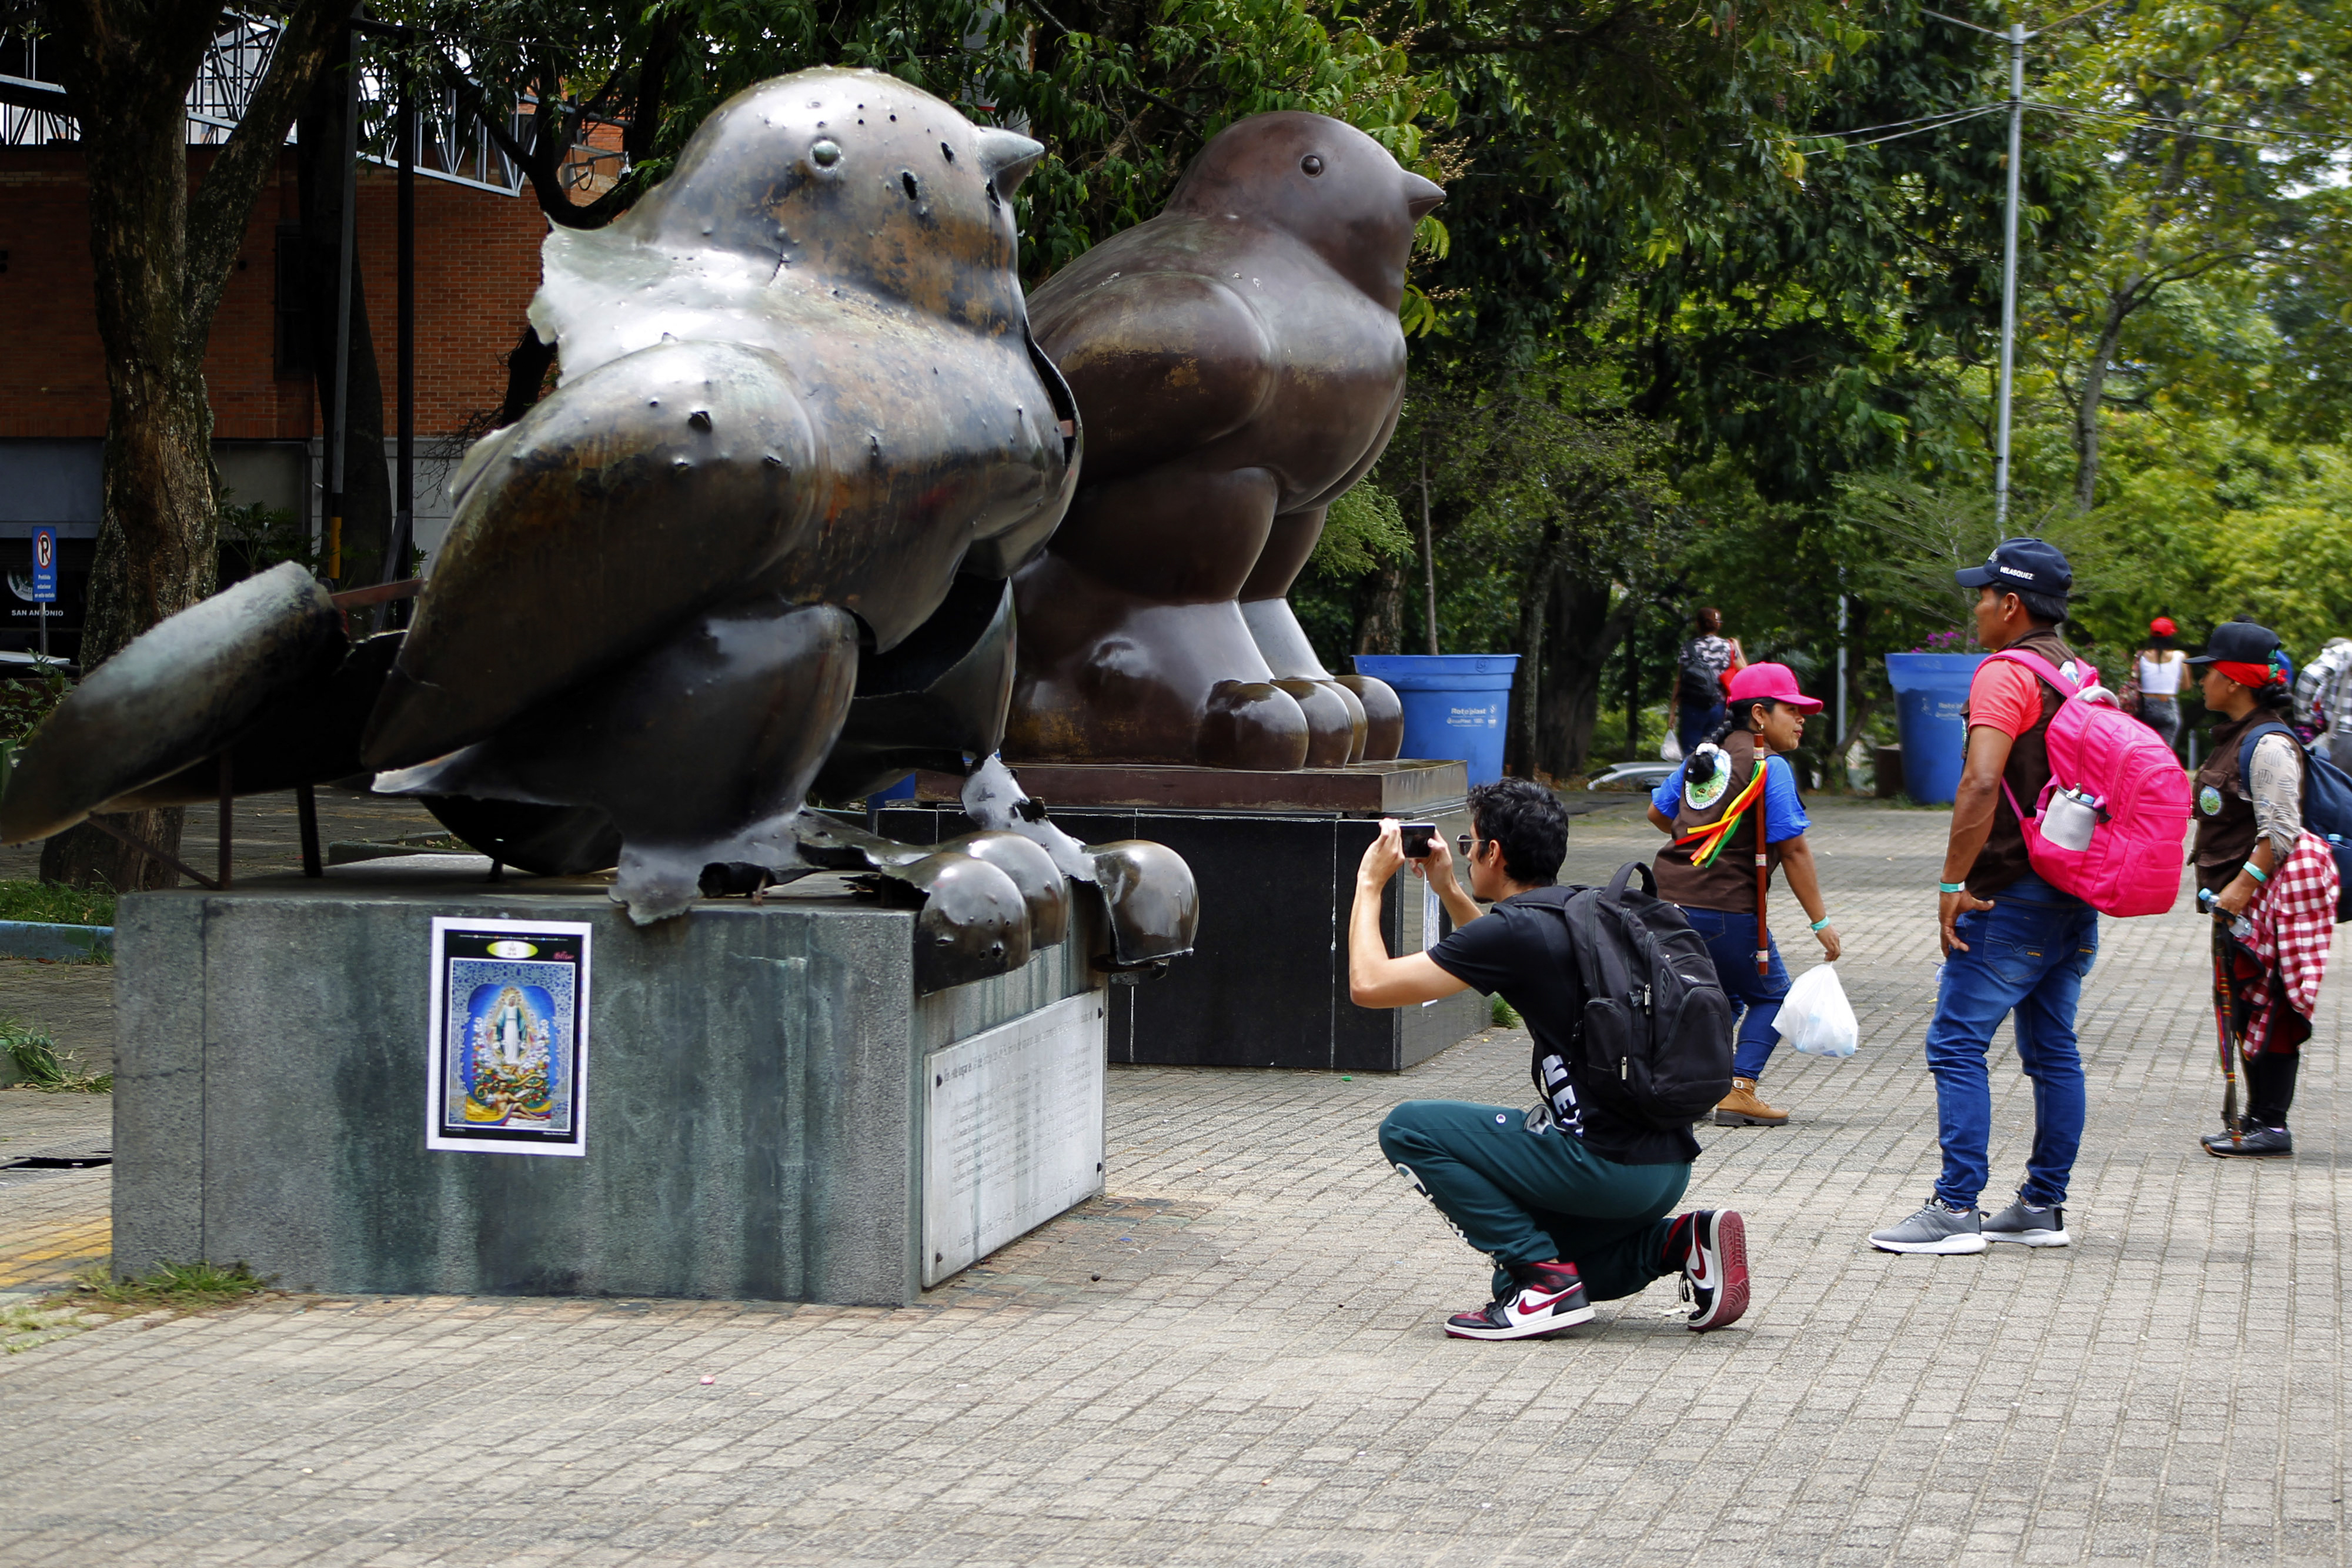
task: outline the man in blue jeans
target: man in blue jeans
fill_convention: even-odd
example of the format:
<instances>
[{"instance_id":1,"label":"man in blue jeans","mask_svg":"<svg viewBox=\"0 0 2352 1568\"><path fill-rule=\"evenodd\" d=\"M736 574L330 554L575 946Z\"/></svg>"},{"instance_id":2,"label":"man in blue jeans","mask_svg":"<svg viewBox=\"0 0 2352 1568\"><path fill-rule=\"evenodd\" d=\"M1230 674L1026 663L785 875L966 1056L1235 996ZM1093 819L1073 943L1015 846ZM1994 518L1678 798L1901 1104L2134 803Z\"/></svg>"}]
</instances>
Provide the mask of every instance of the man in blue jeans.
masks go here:
<instances>
[{"instance_id":1,"label":"man in blue jeans","mask_svg":"<svg viewBox=\"0 0 2352 1568\"><path fill-rule=\"evenodd\" d=\"M2014 802L2036 802L2051 775L2045 734L2063 695L2020 664L1987 660L1976 673L1964 712L1968 735L1940 889L1940 936L1945 960L1925 1052L1937 1089L1943 1168L1931 1198L1911 1218L1869 1237L1884 1251L1946 1254L1982 1252L1990 1240L2039 1247L2069 1245L2063 1207L2085 1117L2085 1094L2074 1021L2082 984L2096 955L2097 922L2094 908L2033 874ZM2039 538L2002 540L1984 565L1958 572L1960 585L1980 591L1975 612L1978 640L1987 649L2025 648L2072 676L2078 666L2055 629L2065 619L2072 571L2062 552ZM2012 1017L2020 1062L2034 1088L2035 1135L2017 1201L1988 1218L1977 1207L1989 1176L1988 1150L1991 1108L1986 1053L2002 1017Z\"/></svg>"}]
</instances>

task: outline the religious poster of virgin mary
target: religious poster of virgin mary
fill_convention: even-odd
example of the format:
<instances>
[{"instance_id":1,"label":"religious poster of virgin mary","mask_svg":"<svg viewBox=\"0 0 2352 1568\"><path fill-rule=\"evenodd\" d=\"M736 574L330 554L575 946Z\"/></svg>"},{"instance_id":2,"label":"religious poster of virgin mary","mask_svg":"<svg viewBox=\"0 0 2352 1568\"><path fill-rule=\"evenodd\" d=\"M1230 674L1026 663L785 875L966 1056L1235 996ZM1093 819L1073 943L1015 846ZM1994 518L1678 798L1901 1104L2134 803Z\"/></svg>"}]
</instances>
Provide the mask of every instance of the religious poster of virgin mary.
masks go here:
<instances>
[{"instance_id":1,"label":"religious poster of virgin mary","mask_svg":"<svg viewBox=\"0 0 2352 1568\"><path fill-rule=\"evenodd\" d=\"M432 924L432 980L427 1143L430 1149L579 1156L586 1151L590 925L436 917Z\"/></svg>"}]
</instances>

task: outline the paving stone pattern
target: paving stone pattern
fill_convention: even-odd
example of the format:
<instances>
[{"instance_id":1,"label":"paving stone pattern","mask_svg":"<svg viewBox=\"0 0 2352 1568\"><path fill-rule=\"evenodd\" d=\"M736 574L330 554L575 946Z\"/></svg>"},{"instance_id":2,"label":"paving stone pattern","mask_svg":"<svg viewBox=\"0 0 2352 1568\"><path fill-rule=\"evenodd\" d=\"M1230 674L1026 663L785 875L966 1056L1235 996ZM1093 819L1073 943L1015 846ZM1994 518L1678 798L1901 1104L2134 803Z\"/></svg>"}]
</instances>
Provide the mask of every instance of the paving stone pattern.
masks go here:
<instances>
[{"instance_id":1,"label":"paving stone pattern","mask_svg":"<svg viewBox=\"0 0 2352 1568\"><path fill-rule=\"evenodd\" d=\"M1932 1093L1919 1055L1934 982L1933 890L1946 817L1865 803L1819 803L1815 833L1865 1045L1847 1062L1776 1059L1764 1089L1800 1118L1788 1129L1707 1129L1692 1200L1748 1214L1757 1297L1738 1328L1695 1337L1663 1281L1564 1340L1487 1345L1444 1339L1438 1318L1483 1299L1486 1269L1379 1160L1370 1133L1395 1100L1430 1095L1526 1103L1524 1035L1486 1034L1401 1077L1157 1069L1112 1071L1109 1197L1028 1237L908 1310L652 1301L298 1298L180 1320L114 1323L0 1360L0 1563L107 1563L1289 1564L2331 1563L2347 1557L2340 977L2324 998L2287 1163L2224 1165L2195 1148L2219 1107L2199 922L2189 915L2107 924L2082 1015L2093 1114L2069 1213L2074 1248L1938 1260L1874 1253L1863 1235L1916 1207L1936 1171ZM2032 1102L2004 1040L1996 1067L1995 1204L2021 1173ZM1570 873L1590 880L1655 840L1614 811L1578 823ZM1775 923L1799 967L1811 941L1785 897Z\"/></svg>"},{"instance_id":2,"label":"paving stone pattern","mask_svg":"<svg viewBox=\"0 0 2352 1568\"><path fill-rule=\"evenodd\" d=\"M68 1092L52 1093L19 1088L0 1091L0 1301L28 1287L55 1286L69 1281L78 1270L106 1260L110 1253L109 1174L106 1169L9 1169L11 1164L29 1157L91 1155L111 1151L111 1096Z\"/></svg>"}]
</instances>

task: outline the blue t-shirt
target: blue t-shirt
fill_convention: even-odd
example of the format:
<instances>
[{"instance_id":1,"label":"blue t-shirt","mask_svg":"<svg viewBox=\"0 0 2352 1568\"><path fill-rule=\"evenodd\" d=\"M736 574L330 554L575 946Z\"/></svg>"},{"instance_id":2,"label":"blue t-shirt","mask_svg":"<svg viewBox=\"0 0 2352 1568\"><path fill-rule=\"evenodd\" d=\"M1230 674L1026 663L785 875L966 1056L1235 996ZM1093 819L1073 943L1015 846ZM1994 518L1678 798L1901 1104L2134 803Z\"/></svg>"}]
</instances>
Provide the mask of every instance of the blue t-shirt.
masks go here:
<instances>
[{"instance_id":1,"label":"blue t-shirt","mask_svg":"<svg viewBox=\"0 0 2352 1568\"><path fill-rule=\"evenodd\" d=\"M1810 826L1809 820L1802 807L1791 768L1785 758L1775 755L1769 759L1765 791L1767 842L1777 843L1802 835ZM1652 795L1652 802L1661 813L1673 820L1680 806L1685 764L1679 765Z\"/></svg>"}]
</instances>

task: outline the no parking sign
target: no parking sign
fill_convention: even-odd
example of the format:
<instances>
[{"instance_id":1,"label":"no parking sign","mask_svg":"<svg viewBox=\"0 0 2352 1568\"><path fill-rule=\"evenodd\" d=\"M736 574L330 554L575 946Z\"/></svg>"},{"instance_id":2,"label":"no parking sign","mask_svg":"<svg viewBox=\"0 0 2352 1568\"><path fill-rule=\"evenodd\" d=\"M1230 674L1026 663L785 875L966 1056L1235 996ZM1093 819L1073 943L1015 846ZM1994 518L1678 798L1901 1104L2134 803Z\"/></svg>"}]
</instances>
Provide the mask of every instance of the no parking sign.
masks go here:
<instances>
[{"instance_id":1,"label":"no parking sign","mask_svg":"<svg viewBox=\"0 0 2352 1568\"><path fill-rule=\"evenodd\" d=\"M33 555L32 600L44 604L55 602L58 599L57 538L54 528L37 527L33 530Z\"/></svg>"}]
</instances>

